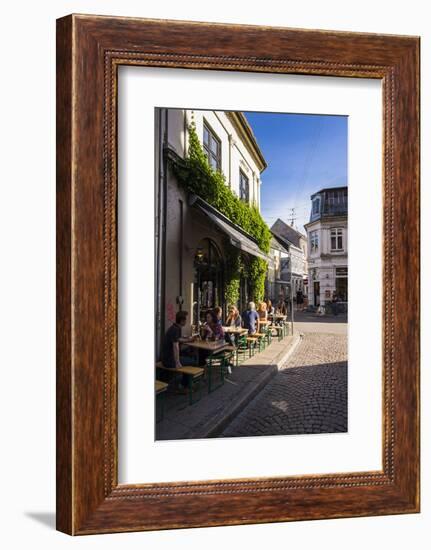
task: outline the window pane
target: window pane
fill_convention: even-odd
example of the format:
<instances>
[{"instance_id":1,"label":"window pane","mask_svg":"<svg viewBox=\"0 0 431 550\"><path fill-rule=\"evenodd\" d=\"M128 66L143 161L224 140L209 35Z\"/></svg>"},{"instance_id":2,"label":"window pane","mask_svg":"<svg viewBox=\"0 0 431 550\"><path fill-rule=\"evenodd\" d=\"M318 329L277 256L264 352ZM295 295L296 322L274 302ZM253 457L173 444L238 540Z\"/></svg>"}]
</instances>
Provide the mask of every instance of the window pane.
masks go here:
<instances>
[{"instance_id":1,"label":"window pane","mask_svg":"<svg viewBox=\"0 0 431 550\"><path fill-rule=\"evenodd\" d=\"M205 125L204 127L204 131L203 138L204 144L208 145L209 141L209 134L208 130Z\"/></svg>"},{"instance_id":2,"label":"window pane","mask_svg":"<svg viewBox=\"0 0 431 550\"><path fill-rule=\"evenodd\" d=\"M336 239L335 237L331 237L331 249L336 249Z\"/></svg>"},{"instance_id":3,"label":"window pane","mask_svg":"<svg viewBox=\"0 0 431 550\"><path fill-rule=\"evenodd\" d=\"M212 136L211 135L210 143L210 147L212 152L217 156L218 156L218 141Z\"/></svg>"},{"instance_id":4,"label":"window pane","mask_svg":"<svg viewBox=\"0 0 431 550\"><path fill-rule=\"evenodd\" d=\"M342 237L340 234L338 237L338 248L341 249L343 248L342 241Z\"/></svg>"}]
</instances>

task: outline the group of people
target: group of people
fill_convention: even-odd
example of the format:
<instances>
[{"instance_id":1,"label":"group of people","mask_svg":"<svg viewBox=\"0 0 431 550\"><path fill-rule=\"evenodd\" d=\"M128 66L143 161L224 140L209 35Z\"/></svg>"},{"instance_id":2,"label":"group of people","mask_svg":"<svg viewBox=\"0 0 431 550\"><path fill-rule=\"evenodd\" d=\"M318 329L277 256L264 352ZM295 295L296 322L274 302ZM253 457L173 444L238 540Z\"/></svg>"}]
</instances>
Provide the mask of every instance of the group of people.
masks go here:
<instances>
[{"instance_id":1,"label":"group of people","mask_svg":"<svg viewBox=\"0 0 431 550\"><path fill-rule=\"evenodd\" d=\"M226 334L223 328L222 317L223 312L221 306L210 310L206 314L205 322L200 328L200 334L189 337L182 337L182 328L187 324L188 312L184 311L180 311L176 313L175 321L165 333L162 344L161 359L164 365L168 368L177 368L194 364L194 359L186 355L180 353L180 344L191 342L200 337L203 340L220 340L224 339L229 343L235 346L235 338L233 334ZM246 329L251 336L259 330L258 325L259 321L266 321L269 316L277 314L286 315L287 311L284 301L280 300L275 308L270 299L259 303L257 308L255 302L249 302L247 309L241 314L236 306L233 305L228 308L228 313L225 323L225 327L242 328Z\"/></svg>"}]
</instances>

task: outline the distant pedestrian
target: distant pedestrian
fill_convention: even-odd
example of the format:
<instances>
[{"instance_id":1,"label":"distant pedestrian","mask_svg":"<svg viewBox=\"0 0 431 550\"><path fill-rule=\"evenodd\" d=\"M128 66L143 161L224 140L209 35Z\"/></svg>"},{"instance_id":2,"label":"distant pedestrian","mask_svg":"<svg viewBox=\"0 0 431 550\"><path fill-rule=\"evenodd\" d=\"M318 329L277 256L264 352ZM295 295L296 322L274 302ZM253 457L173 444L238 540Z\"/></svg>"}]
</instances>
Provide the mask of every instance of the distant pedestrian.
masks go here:
<instances>
[{"instance_id":1,"label":"distant pedestrian","mask_svg":"<svg viewBox=\"0 0 431 550\"><path fill-rule=\"evenodd\" d=\"M337 294L334 290L332 297L331 306L333 315L336 316L338 315L338 303L339 299Z\"/></svg>"},{"instance_id":2,"label":"distant pedestrian","mask_svg":"<svg viewBox=\"0 0 431 550\"><path fill-rule=\"evenodd\" d=\"M304 297L301 289L298 289L296 293L296 298L297 310L299 311L303 311Z\"/></svg>"}]
</instances>

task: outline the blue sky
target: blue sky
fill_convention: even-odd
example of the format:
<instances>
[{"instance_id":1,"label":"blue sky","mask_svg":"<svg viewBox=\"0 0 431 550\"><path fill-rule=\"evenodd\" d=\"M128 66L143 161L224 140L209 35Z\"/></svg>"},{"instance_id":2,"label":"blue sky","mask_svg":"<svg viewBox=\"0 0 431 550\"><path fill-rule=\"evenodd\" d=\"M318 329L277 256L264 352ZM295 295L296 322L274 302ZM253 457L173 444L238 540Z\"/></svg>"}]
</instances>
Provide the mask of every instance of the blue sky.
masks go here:
<instances>
[{"instance_id":1,"label":"blue sky","mask_svg":"<svg viewBox=\"0 0 431 550\"><path fill-rule=\"evenodd\" d=\"M303 224L308 222L310 210L310 195L322 188L347 185L347 132L348 116L311 115L246 112L245 114L252 128L258 143L269 167L262 174L261 199L261 213L270 227L278 217L290 223L291 217L291 208L295 208L295 220L294 225L299 231L304 232Z\"/></svg>"}]
</instances>

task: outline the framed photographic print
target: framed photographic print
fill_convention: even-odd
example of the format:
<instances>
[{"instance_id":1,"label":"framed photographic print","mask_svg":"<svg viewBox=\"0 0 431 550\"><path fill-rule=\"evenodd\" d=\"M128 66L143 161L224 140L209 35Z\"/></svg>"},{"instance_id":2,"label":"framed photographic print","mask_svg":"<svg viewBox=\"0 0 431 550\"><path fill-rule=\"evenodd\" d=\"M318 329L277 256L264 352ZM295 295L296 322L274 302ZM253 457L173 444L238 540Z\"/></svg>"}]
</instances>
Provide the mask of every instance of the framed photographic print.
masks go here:
<instances>
[{"instance_id":1,"label":"framed photographic print","mask_svg":"<svg viewBox=\"0 0 431 550\"><path fill-rule=\"evenodd\" d=\"M419 39L415 37L78 15L70 15L57 21L57 528L69 535L419 512Z\"/></svg>"}]
</instances>

